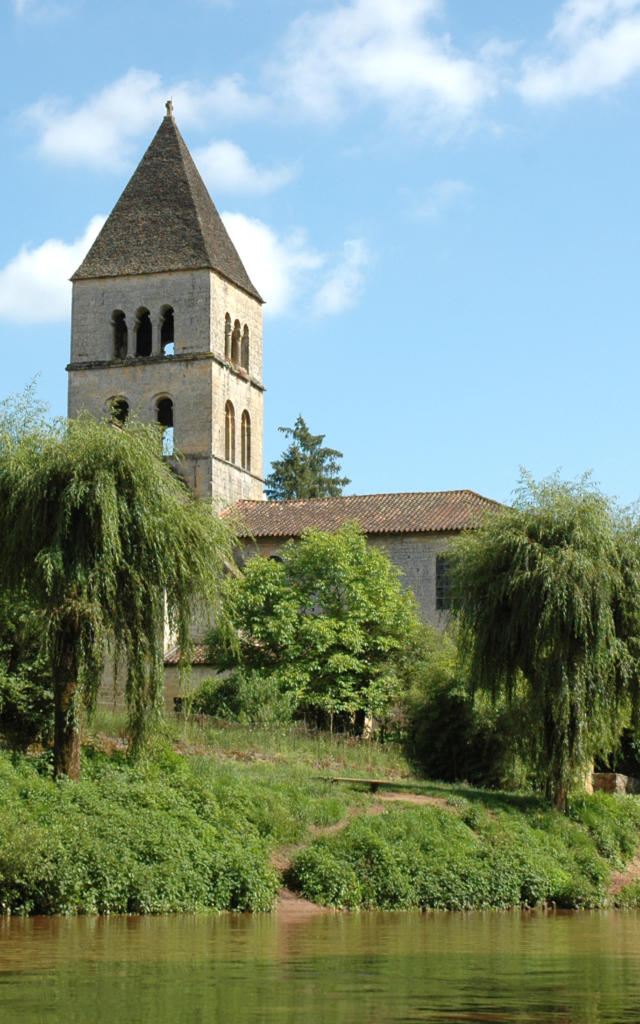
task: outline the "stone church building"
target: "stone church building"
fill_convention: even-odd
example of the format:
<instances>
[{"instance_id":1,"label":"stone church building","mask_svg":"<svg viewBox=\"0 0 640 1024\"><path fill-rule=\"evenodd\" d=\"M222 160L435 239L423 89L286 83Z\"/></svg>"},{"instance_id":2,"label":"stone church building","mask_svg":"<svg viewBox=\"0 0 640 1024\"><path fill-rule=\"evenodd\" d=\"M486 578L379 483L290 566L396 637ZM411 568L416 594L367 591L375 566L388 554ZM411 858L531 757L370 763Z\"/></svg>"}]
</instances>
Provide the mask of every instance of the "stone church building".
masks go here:
<instances>
[{"instance_id":1,"label":"stone church building","mask_svg":"<svg viewBox=\"0 0 640 1024\"><path fill-rule=\"evenodd\" d=\"M166 116L81 266L73 276L71 350L68 411L71 418L84 409L98 418L133 414L142 421L158 421L165 429L165 454L180 453L179 471L197 497L217 499L241 514L246 551L272 557L283 543L309 527L333 531L348 520L358 521L372 544L385 550L416 595L423 617L442 628L447 608L446 568L442 553L451 537L474 526L498 504L470 491L380 494L278 502L263 501L262 298L251 281L211 199L176 124L169 102ZM176 651L166 651L167 702L177 693ZM210 673L200 644L193 682Z\"/></svg>"}]
</instances>

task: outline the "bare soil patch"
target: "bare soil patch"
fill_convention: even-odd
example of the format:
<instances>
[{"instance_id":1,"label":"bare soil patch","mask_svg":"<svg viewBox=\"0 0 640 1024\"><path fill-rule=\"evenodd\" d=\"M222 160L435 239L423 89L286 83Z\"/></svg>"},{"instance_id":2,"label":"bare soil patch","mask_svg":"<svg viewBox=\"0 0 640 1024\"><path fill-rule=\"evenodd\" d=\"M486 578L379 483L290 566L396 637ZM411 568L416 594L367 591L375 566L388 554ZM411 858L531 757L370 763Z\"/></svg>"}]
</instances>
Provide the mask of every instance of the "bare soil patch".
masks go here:
<instances>
[{"instance_id":1,"label":"bare soil patch","mask_svg":"<svg viewBox=\"0 0 640 1024\"><path fill-rule=\"evenodd\" d=\"M329 908L320 906L299 896L287 889L282 889L278 894L278 900L275 908L278 921L286 924L302 922L319 915L324 915L336 912Z\"/></svg>"},{"instance_id":2,"label":"bare soil patch","mask_svg":"<svg viewBox=\"0 0 640 1024\"><path fill-rule=\"evenodd\" d=\"M640 849L634 858L622 872L617 872L612 875L608 891L613 896L617 895L627 884L640 878Z\"/></svg>"},{"instance_id":3,"label":"bare soil patch","mask_svg":"<svg viewBox=\"0 0 640 1024\"><path fill-rule=\"evenodd\" d=\"M449 805L447 799L442 797L437 797L421 794L416 794L399 791L388 791L377 795L377 800L385 802L402 802L417 805L433 805L443 807L453 813L455 813L454 808Z\"/></svg>"}]
</instances>

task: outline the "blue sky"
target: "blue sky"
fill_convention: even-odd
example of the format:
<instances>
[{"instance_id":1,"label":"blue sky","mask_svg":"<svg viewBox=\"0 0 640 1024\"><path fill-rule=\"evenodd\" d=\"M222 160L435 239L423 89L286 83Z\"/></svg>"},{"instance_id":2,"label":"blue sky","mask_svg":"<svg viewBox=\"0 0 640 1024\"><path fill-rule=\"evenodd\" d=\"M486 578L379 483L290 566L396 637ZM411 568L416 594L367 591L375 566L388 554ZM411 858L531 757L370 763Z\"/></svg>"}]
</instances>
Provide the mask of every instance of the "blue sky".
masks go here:
<instances>
[{"instance_id":1,"label":"blue sky","mask_svg":"<svg viewBox=\"0 0 640 1024\"><path fill-rule=\"evenodd\" d=\"M265 298L265 472L284 447L276 428L303 414L312 429L342 451L352 493L469 487L496 499L508 499L523 465L537 478L557 471L569 479L589 470L604 490L628 504L638 498L640 251L640 0L342 0L180 0L110 0L5 0L0 17L3 45L0 283L1 394L20 391L34 375L54 414L65 413L71 273L80 262L103 218L109 213L173 98L176 120L255 283Z\"/></svg>"}]
</instances>

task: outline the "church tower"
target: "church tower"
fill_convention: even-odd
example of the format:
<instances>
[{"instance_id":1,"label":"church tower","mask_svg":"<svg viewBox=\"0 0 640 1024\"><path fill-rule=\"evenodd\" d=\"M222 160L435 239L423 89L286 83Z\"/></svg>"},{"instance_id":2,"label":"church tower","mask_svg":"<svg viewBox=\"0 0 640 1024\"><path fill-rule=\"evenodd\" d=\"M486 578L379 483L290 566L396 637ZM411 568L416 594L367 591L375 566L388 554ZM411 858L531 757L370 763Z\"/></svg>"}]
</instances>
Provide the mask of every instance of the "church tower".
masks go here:
<instances>
[{"instance_id":1,"label":"church tower","mask_svg":"<svg viewBox=\"0 0 640 1024\"><path fill-rule=\"evenodd\" d=\"M69 417L85 410L98 418L114 415L123 420L131 414L143 422L156 421L165 427L165 454L180 453L179 470L197 497L218 497L227 505L241 498L262 499L263 386L262 381L262 299L249 278L177 127L168 102L167 113L141 161L81 266L73 276L71 359L69 366Z\"/></svg>"}]
</instances>

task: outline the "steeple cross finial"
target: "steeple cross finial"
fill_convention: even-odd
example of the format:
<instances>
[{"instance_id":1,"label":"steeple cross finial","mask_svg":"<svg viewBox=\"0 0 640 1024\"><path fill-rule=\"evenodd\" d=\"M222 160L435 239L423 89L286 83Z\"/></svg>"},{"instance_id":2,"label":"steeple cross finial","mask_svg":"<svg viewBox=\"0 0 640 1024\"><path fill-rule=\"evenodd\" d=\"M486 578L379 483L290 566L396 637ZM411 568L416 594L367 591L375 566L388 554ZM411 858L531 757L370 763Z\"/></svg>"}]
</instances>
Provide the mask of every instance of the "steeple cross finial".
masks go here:
<instances>
[{"instance_id":1,"label":"steeple cross finial","mask_svg":"<svg viewBox=\"0 0 640 1024\"><path fill-rule=\"evenodd\" d=\"M173 115L173 104L171 99L169 99L166 103L166 112L167 116L172 117Z\"/></svg>"}]
</instances>

